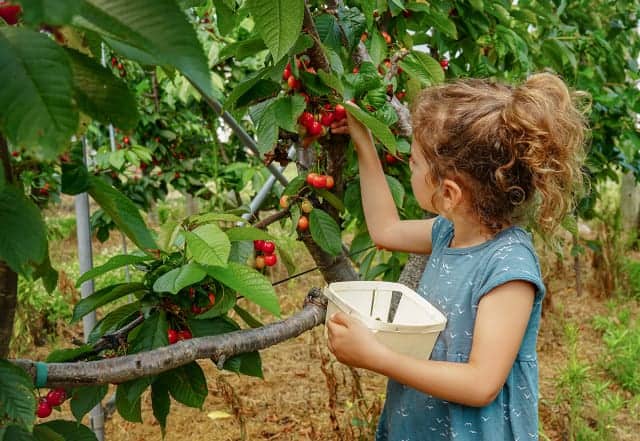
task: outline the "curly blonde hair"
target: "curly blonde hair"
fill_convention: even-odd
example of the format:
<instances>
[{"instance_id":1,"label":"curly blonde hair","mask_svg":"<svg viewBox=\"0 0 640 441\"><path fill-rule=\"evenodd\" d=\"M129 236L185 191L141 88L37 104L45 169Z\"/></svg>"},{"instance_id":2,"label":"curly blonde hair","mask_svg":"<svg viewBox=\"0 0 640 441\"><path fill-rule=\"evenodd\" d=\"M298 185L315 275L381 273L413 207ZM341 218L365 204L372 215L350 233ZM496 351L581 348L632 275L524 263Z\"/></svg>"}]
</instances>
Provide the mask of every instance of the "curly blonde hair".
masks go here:
<instances>
[{"instance_id":1,"label":"curly blonde hair","mask_svg":"<svg viewBox=\"0 0 640 441\"><path fill-rule=\"evenodd\" d=\"M530 76L522 85L516 87L488 80L462 80L426 89L414 101L412 112L413 135L431 169L430 175L435 185L444 178L455 179L471 197L473 211L481 223L495 232L511 224L521 222L526 212L530 214L542 233L552 233L565 215L574 208L576 194L583 188L582 166L588 133L585 115L588 107L587 94L571 92L560 78L547 72Z\"/></svg>"}]
</instances>

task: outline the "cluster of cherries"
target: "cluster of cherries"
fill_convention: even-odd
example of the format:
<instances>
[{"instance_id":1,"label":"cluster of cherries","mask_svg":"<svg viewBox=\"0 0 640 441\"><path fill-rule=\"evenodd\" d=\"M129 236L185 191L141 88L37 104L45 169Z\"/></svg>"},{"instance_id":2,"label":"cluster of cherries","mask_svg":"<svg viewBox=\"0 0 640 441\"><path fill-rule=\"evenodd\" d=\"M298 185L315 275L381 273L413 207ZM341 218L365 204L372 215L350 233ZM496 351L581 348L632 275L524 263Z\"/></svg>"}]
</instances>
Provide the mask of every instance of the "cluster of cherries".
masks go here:
<instances>
[{"instance_id":1,"label":"cluster of cherries","mask_svg":"<svg viewBox=\"0 0 640 441\"><path fill-rule=\"evenodd\" d=\"M307 216L313 209L313 205L310 200L304 199L299 206L301 210L304 214L300 216L297 223L297 227L298 231L303 232L309 229L309 220ZM279 203L282 209L288 209L290 205L289 196L283 195L280 199Z\"/></svg>"},{"instance_id":2,"label":"cluster of cherries","mask_svg":"<svg viewBox=\"0 0 640 441\"><path fill-rule=\"evenodd\" d=\"M41 397L38 403L36 411L36 415L40 418L45 418L51 415L53 408L59 406L63 404L67 397L65 390L61 388L57 388L49 391L46 397Z\"/></svg>"},{"instance_id":3,"label":"cluster of cherries","mask_svg":"<svg viewBox=\"0 0 640 441\"><path fill-rule=\"evenodd\" d=\"M334 178L329 175L324 175L312 172L307 175L306 179L306 183L312 187L318 189L327 189L329 190L333 188L335 184Z\"/></svg>"},{"instance_id":4,"label":"cluster of cherries","mask_svg":"<svg viewBox=\"0 0 640 441\"><path fill-rule=\"evenodd\" d=\"M119 72L121 77L126 77L126 71L122 63L114 56L111 59L111 63L112 67L117 68Z\"/></svg>"},{"instance_id":5,"label":"cluster of cherries","mask_svg":"<svg viewBox=\"0 0 640 441\"><path fill-rule=\"evenodd\" d=\"M184 340L188 340L192 338L192 333L188 329L180 330L173 329L169 328L167 332L169 344L174 344L180 341Z\"/></svg>"},{"instance_id":6,"label":"cluster of cherries","mask_svg":"<svg viewBox=\"0 0 640 441\"><path fill-rule=\"evenodd\" d=\"M275 253L276 247L275 243L271 241L259 240L254 240L254 249L256 253L255 258L255 267L260 270L267 266L274 266L277 262L277 257Z\"/></svg>"}]
</instances>

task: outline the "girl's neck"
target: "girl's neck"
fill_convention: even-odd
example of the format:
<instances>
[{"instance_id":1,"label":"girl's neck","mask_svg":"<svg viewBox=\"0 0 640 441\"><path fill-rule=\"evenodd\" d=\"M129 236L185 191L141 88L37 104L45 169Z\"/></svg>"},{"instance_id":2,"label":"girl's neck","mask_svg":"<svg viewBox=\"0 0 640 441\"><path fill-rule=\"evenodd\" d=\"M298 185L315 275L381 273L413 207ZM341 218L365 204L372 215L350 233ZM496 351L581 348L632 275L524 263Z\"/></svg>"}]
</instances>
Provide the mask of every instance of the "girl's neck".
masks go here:
<instances>
[{"instance_id":1,"label":"girl's neck","mask_svg":"<svg viewBox=\"0 0 640 441\"><path fill-rule=\"evenodd\" d=\"M454 218L449 220L454 224L454 235L449 246L452 248L466 248L481 244L493 238L496 233L492 231L487 227L480 223L475 221L469 221L468 218Z\"/></svg>"}]
</instances>

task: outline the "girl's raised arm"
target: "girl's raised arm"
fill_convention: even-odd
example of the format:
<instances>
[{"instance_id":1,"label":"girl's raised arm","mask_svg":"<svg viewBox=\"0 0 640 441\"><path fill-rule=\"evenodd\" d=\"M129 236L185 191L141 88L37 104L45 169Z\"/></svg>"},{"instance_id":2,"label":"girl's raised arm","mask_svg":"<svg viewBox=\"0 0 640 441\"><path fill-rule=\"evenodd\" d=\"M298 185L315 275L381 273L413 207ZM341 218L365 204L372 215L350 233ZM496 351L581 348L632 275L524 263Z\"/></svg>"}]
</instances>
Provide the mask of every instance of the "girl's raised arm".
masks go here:
<instances>
[{"instance_id":1,"label":"girl's raised arm","mask_svg":"<svg viewBox=\"0 0 640 441\"><path fill-rule=\"evenodd\" d=\"M372 135L368 129L348 113L346 122L342 120L332 125L332 134L350 134L354 143L358 157L362 203L368 230L373 242L380 247L390 250L427 254L431 252L431 232L434 219L422 220L404 220L400 219L374 145Z\"/></svg>"}]
</instances>

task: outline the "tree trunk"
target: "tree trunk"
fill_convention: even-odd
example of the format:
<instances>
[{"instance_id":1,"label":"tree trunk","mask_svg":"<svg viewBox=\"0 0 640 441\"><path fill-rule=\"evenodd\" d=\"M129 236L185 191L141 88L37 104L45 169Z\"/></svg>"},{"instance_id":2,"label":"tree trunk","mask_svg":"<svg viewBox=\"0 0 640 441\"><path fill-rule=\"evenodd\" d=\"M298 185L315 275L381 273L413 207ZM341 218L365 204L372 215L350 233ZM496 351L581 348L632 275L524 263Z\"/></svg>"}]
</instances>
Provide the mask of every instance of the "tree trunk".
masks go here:
<instances>
[{"instance_id":1,"label":"tree trunk","mask_svg":"<svg viewBox=\"0 0 640 441\"><path fill-rule=\"evenodd\" d=\"M13 330L14 318L17 301L17 274L11 270L5 262L0 261L0 359L8 357L9 352L9 348Z\"/></svg>"}]
</instances>

